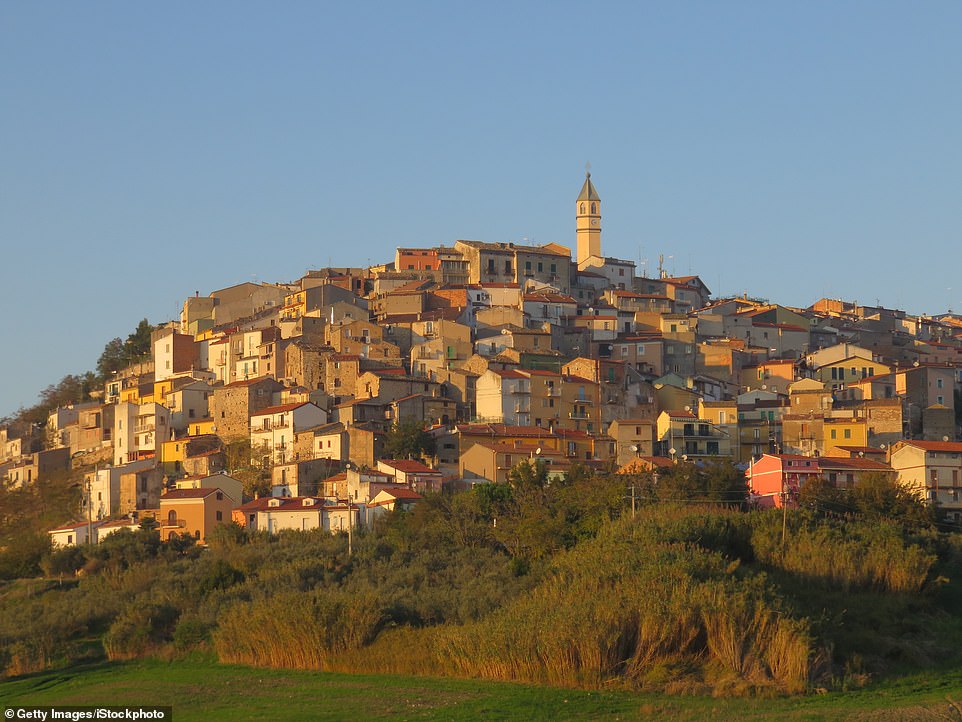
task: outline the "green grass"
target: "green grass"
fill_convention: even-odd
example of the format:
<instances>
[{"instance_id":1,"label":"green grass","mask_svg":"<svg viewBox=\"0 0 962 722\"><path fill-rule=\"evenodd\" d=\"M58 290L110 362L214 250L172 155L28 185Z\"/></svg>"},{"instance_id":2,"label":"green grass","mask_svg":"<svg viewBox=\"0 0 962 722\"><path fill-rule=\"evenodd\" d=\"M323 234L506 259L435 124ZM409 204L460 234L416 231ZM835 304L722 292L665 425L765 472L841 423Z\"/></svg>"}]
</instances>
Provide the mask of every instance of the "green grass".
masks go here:
<instances>
[{"instance_id":1,"label":"green grass","mask_svg":"<svg viewBox=\"0 0 962 722\"><path fill-rule=\"evenodd\" d=\"M172 705L176 722L193 720L241 722L245 720L500 720L623 720L660 719L683 720L723 719L856 720L961 720L962 716L950 704L949 699L962 707L962 669L915 676L855 691L793 698L759 699L720 699L639 694L615 690L601 692L462 680L270 670L193 661L142 661L131 663L101 664L23 676L0 683L0 705Z\"/></svg>"}]
</instances>

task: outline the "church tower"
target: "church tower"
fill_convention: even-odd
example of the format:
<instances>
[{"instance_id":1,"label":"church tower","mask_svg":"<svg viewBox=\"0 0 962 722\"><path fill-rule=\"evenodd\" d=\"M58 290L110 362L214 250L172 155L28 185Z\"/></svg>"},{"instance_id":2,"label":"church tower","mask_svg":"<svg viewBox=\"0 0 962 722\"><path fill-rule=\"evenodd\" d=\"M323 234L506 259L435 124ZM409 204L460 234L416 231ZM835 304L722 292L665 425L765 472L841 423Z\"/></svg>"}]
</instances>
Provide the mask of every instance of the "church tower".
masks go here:
<instances>
[{"instance_id":1,"label":"church tower","mask_svg":"<svg viewBox=\"0 0 962 722\"><path fill-rule=\"evenodd\" d=\"M601 245L600 241L601 229L601 217L600 198L590 179L590 172L586 172L586 179L576 202L577 238L577 263L580 270L589 257L596 256L601 257Z\"/></svg>"}]
</instances>

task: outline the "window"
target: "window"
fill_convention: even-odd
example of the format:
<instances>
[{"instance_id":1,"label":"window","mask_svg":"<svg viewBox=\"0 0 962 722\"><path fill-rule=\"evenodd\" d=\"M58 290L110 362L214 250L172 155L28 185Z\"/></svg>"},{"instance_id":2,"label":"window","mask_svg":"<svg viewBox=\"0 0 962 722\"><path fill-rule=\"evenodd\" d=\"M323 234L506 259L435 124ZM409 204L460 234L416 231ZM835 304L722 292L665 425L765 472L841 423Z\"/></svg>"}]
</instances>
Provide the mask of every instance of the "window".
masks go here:
<instances>
[{"instance_id":1,"label":"window","mask_svg":"<svg viewBox=\"0 0 962 722\"><path fill-rule=\"evenodd\" d=\"M845 428L847 429L844 429L843 435L845 439L850 439L851 437L851 429Z\"/></svg>"},{"instance_id":2,"label":"window","mask_svg":"<svg viewBox=\"0 0 962 722\"><path fill-rule=\"evenodd\" d=\"M835 429L831 429L830 434L830 438L832 439L836 439L837 437L837 430Z\"/></svg>"},{"instance_id":3,"label":"window","mask_svg":"<svg viewBox=\"0 0 962 722\"><path fill-rule=\"evenodd\" d=\"M525 264L525 270L529 272L532 270L532 265L530 261L526 261Z\"/></svg>"},{"instance_id":4,"label":"window","mask_svg":"<svg viewBox=\"0 0 962 722\"><path fill-rule=\"evenodd\" d=\"M219 521L223 521L223 515L222 511L218 510L217 512L216 510L216 520Z\"/></svg>"},{"instance_id":5,"label":"window","mask_svg":"<svg viewBox=\"0 0 962 722\"><path fill-rule=\"evenodd\" d=\"M505 260L504 265L504 273L507 274L511 274L512 270L511 261L509 260Z\"/></svg>"},{"instance_id":6,"label":"window","mask_svg":"<svg viewBox=\"0 0 962 722\"><path fill-rule=\"evenodd\" d=\"M936 385L938 389L942 389L943 387L943 379L939 378L940 379L937 379Z\"/></svg>"},{"instance_id":7,"label":"window","mask_svg":"<svg viewBox=\"0 0 962 722\"><path fill-rule=\"evenodd\" d=\"M556 264L555 263L551 263L553 264L550 264L550 272L553 274L555 274L557 270Z\"/></svg>"},{"instance_id":8,"label":"window","mask_svg":"<svg viewBox=\"0 0 962 722\"><path fill-rule=\"evenodd\" d=\"M542 262L538 262L537 267L538 272L542 272L543 270L543 264Z\"/></svg>"},{"instance_id":9,"label":"window","mask_svg":"<svg viewBox=\"0 0 962 722\"><path fill-rule=\"evenodd\" d=\"M623 277L624 275L624 268L619 268L619 276Z\"/></svg>"}]
</instances>

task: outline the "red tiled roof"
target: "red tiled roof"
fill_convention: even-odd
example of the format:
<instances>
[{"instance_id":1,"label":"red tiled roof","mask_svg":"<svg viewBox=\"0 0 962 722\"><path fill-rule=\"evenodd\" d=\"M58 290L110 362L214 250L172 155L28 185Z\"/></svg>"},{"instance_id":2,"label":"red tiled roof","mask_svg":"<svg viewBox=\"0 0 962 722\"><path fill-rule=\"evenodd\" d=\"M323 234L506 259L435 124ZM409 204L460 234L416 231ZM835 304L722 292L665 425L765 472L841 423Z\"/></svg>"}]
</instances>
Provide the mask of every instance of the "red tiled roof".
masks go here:
<instances>
[{"instance_id":1,"label":"red tiled roof","mask_svg":"<svg viewBox=\"0 0 962 722\"><path fill-rule=\"evenodd\" d=\"M962 452L962 442L929 441L917 440L906 440L901 443L907 446L913 446L926 451L937 452L942 452L957 453Z\"/></svg>"},{"instance_id":2,"label":"red tiled roof","mask_svg":"<svg viewBox=\"0 0 962 722\"><path fill-rule=\"evenodd\" d=\"M312 402L295 402L287 404L264 408L251 414L252 418L254 417L270 415L291 411Z\"/></svg>"},{"instance_id":3,"label":"red tiled roof","mask_svg":"<svg viewBox=\"0 0 962 722\"><path fill-rule=\"evenodd\" d=\"M382 459L380 462L397 470L403 473L423 473L440 474L440 472L427 466L419 461L399 459L395 460L391 459Z\"/></svg>"}]
</instances>

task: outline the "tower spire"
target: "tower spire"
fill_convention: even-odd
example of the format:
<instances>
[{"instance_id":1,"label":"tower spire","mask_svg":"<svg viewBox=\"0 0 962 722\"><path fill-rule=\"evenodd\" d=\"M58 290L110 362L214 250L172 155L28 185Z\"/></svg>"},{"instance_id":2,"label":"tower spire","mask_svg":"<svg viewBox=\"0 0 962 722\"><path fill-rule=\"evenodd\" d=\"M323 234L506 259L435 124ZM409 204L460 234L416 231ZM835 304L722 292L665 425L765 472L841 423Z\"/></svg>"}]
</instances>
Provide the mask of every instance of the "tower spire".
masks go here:
<instances>
[{"instance_id":1,"label":"tower spire","mask_svg":"<svg viewBox=\"0 0 962 722\"><path fill-rule=\"evenodd\" d=\"M586 166L586 178L576 202L577 256L578 267L583 268L589 258L601 256L600 234L601 230L601 220L600 197L591 180L590 162Z\"/></svg>"}]
</instances>

